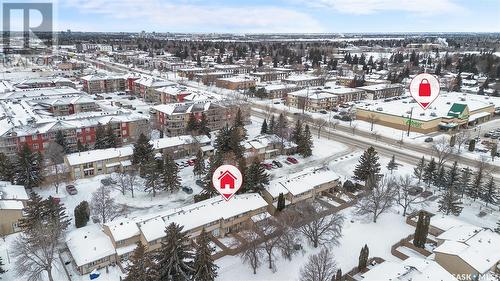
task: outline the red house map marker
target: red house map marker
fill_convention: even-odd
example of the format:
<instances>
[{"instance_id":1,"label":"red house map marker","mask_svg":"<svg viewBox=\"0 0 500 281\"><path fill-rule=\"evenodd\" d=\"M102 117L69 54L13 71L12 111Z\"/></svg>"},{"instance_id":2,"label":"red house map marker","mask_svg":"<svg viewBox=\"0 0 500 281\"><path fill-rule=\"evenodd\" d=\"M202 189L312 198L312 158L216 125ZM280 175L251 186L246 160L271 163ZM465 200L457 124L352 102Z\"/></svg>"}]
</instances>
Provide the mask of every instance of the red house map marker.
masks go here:
<instances>
[{"instance_id":1,"label":"red house map marker","mask_svg":"<svg viewBox=\"0 0 500 281\"><path fill-rule=\"evenodd\" d=\"M409 86L410 93L417 103L425 110L429 107L432 102L439 96L440 88L439 80L435 76L428 73L423 73L414 77L410 83L410 88Z\"/></svg>"},{"instance_id":2,"label":"red house map marker","mask_svg":"<svg viewBox=\"0 0 500 281\"><path fill-rule=\"evenodd\" d=\"M214 187L223 197L227 201L231 199L234 195L242 186L243 178L241 173L238 168L232 165L222 165L216 169L212 176L212 182Z\"/></svg>"}]
</instances>

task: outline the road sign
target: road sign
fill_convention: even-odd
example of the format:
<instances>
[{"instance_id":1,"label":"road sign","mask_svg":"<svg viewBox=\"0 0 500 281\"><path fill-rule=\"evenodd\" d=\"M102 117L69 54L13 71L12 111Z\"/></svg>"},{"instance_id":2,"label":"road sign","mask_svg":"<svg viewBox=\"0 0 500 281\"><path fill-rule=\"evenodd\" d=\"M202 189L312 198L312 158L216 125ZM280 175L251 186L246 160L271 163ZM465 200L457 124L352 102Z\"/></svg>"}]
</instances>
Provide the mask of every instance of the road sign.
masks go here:
<instances>
[{"instance_id":1,"label":"road sign","mask_svg":"<svg viewBox=\"0 0 500 281\"><path fill-rule=\"evenodd\" d=\"M425 110L429 107L432 102L439 96L440 88L439 80L435 76L428 73L423 73L414 77L410 83L410 92L412 96L419 105Z\"/></svg>"},{"instance_id":2,"label":"road sign","mask_svg":"<svg viewBox=\"0 0 500 281\"><path fill-rule=\"evenodd\" d=\"M237 191L241 188L243 181L243 177L241 173L238 168L232 165L222 165L216 169L212 176L213 187L222 195L225 200L230 200Z\"/></svg>"}]
</instances>

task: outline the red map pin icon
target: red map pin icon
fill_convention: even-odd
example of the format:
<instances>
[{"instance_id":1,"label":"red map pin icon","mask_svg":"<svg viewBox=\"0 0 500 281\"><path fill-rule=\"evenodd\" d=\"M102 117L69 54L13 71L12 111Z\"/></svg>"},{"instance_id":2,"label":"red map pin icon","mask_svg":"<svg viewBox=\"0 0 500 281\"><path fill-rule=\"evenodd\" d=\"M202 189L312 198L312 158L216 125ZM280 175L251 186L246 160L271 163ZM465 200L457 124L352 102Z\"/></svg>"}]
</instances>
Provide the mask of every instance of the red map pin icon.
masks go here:
<instances>
[{"instance_id":1,"label":"red map pin icon","mask_svg":"<svg viewBox=\"0 0 500 281\"><path fill-rule=\"evenodd\" d=\"M434 75L427 73L423 73L414 77L410 83L409 89L412 96L417 103L425 110L429 107L434 100L439 96L440 90L440 86L439 81Z\"/></svg>"},{"instance_id":2,"label":"red map pin icon","mask_svg":"<svg viewBox=\"0 0 500 281\"><path fill-rule=\"evenodd\" d=\"M234 195L241 187L243 182L243 178L241 173L238 168L232 165L222 165L216 169L212 176L212 180L213 186L223 197L227 201L231 199Z\"/></svg>"}]
</instances>

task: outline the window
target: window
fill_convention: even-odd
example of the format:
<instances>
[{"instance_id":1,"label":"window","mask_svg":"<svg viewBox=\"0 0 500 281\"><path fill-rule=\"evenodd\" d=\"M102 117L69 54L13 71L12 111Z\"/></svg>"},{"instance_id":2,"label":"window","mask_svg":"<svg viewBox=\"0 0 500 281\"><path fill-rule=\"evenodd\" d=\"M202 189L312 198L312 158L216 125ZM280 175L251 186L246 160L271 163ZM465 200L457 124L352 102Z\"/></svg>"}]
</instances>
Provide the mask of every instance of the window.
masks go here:
<instances>
[{"instance_id":1,"label":"window","mask_svg":"<svg viewBox=\"0 0 500 281\"><path fill-rule=\"evenodd\" d=\"M37 140L38 139L38 135L34 134L33 136L32 134L32 140Z\"/></svg>"},{"instance_id":2,"label":"window","mask_svg":"<svg viewBox=\"0 0 500 281\"><path fill-rule=\"evenodd\" d=\"M91 141L91 136L89 135L86 136L86 140L87 142Z\"/></svg>"},{"instance_id":3,"label":"window","mask_svg":"<svg viewBox=\"0 0 500 281\"><path fill-rule=\"evenodd\" d=\"M25 142L25 137L23 136L21 137L20 138L20 142Z\"/></svg>"},{"instance_id":4,"label":"window","mask_svg":"<svg viewBox=\"0 0 500 281\"><path fill-rule=\"evenodd\" d=\"M38 144L33 144L32 146L34 150L38 150L39 146Z\"/></svg>"}]
</instances>

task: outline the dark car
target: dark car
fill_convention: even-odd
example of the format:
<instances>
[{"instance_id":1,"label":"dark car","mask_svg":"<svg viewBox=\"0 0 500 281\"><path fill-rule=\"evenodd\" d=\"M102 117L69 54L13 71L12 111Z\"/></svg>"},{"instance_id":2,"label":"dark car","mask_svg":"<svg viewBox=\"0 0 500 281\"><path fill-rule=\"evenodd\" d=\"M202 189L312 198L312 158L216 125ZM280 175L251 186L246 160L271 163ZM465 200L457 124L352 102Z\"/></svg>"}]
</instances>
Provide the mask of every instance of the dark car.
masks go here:
<instances>
[{"instance_id":1,"label":"dark car","mask_svg":"<svg viewBox=\"0 0 500 281\"><path fill-rule=\"evenodd\" d=\"M100 181L103 186L109 186L113 185L117 183L116 181L109 177L105 177L107 178L100 179L102 180Z\"/></svg>"},{"instance_id":2,"label":"dark car","mask_svg":"<svg viewBox=\"0 0 500 281\"><path fill-rule=\"evenodd\" d=\"M66 192L67 190L68 194L72 195L76 195L78 192L75 186L73 185L67 185L66 188Z\"/></svg>"},{"instance_id":3,"label":"dark car","mask_svg":"<svg viewBox=\"0 0 500 281\"><path fill-rule=\"evenodd\" d=\"M193 189L190 187L186 186L182 186L182 191L186 193L187 194L191 194L193 193Z\"/></svg>"},{"instance_id":4,"label":"dark car","mask_svg":"<svg viewBox=\"0 0 500 281\"><path fill-rule=\"evenodd\" d=\"M492 135L490 133L486 133L485 132L484 137L489 137Z\"/></svg>"},{"instance_id":5,"label":"dark car","mask_svg":"<svg viewBox=\"0 0 500 281\"><path fill-rule=\"evenodd\" d=\"M282 163L276 160L273 160L272 162L276 167L281 168L283 167Z\"/></svg>"},{"instance_id":6,"label":"dark car","mask_svg":"<svg viewBox=\"0 0 500 281\"><path fill-rule=\"evenodd\" d=\"M127 99L131 100L135 100L136 98L132 96Z\"/></svg>"},{"instance_id":7,"label":"dark car","mask_svg":"<svg viewBox=\"0 0 500 281\"><path fill-rule=\"evenodd\" d=\"M287 157L287 161L293 164L297 164L298 162L298 160L293 157Z\"/></svg>"},{"instance_id":8,"label":"dark car","mask_svg":"<svg viewBox=\"0 0 500 281\"><path fill-rule=\"evenodd\" d=\"M320 110L322 111L318 111L323 114L327 114L328 112L325 110Z\"/></svg>"},{"instance_id":9,"label":"dark car","mask_svg":"<svg viewBox=\"0 0 500 281\"><path fill-rule=\"evenodd\" d=\"M204 181L200 179L198 179L195 181L196 185L197 185L201 187L204 187Z\"/></svg>"},{"instance_id":10,"label":"dark car","mask_svg":"<svg viewBox=\"0 0 500 281\"><path fill-rule=\"evenodd\" d=\"M429 137L425 139L424 142L429 143L429 142L433 142L433 138L431 137Z\"/></svg>"}]
</instances>

